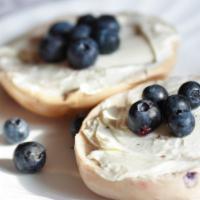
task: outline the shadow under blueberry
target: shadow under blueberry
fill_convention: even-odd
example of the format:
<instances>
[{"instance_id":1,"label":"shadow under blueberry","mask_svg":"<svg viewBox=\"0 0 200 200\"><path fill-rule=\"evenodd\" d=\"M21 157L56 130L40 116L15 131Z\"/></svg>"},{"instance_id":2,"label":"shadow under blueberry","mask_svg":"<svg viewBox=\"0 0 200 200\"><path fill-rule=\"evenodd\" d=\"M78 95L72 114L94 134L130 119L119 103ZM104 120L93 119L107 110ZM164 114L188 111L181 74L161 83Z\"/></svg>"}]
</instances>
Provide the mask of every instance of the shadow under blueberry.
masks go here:
<instances>
[{"instance_id":1,"label":"shadow under blueberry","mask_svg":"<svg viewBox=\"0 0 200 200\"><path fill-rule=\"evenodd\" d=\"M5 139L2 133L0 135L0 144L1 146L5 146L9 145L5 140Z\"/></svg>"},{"instance_id":2,"label":"shadow under blueberry","mask_svg":"<svg viewBox=\"0 0 200 200\"><path fill-rule=\"evenodd\" d=\"M101 200L105 199L98 196L93 193L86 187L81 178L78 172L75 159L74 151L72 147L74 146L74 139L68 130L69 125L68 125L71 120L71 117L55 118L47 118L36 115L31 113L27 111L21 107L16 103L0 88L0 100L1 108L0 115L1 123L6 120L14 116L20 117L24 119L29 123L31 131L30 135L26 141L35 141L39 142L45 146L47 151L47 161L45 166L41 172L34 174L21 174L16 170L12 160L6 159L0 159L0 172L5 173L15 174L18 179L20 184L27 190L34 194L52 199L60 200L73 199ZM4 148L3 145L7 145L4 141L3 135L0 134L0 147ZM8 150L13 153L14 146L8 146Z\"/></svg>"},{"instance_id":3,"label":"shadow under blueberry","mask_svg":"<svg viewBox=\"0 0 200 200\"><path fill-rule=\"evenodd\" d=\"M0 171L3 172L11 174L18 174L18 172L16 170L12 160L10 159L0 159Z\"/></svg>"}]
</instances>

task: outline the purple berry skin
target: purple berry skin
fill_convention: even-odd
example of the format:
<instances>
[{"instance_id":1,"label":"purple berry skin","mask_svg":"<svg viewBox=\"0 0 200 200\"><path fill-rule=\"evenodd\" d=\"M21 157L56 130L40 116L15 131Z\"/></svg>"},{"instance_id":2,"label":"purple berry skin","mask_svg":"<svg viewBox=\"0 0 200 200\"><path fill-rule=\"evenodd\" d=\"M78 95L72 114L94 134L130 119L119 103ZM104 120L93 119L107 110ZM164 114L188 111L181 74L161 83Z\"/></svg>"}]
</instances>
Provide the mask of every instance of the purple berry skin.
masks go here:
<instances>
[{"instance_id":1,"label":"purple berry skin","mask_svg":"<svg viewBox=\"0 0 200 200\"><path fill-rule=\"evenodd\" d=\"M120 29L120 25L116 18L114 16L110 15L101 15L96 21L95 26L95 30L105 29L110 30L114 32L119 33Z\"/></svg>"},{"instance_id":2,"label":"purple berry skin","mask_svg":"<svg viewBox=\"0 0 200 200\"><path fill-rule=\"evenodd\" d=\"M175 113L171 113L168 118L168 124L172 132L175 137L184 137L190 134L193 130L195 126L195 119L191 112L189 111L182 111Z\"/></svg>"},{"instance_id":3,"label":"purple berry skin","mask_svg":"<svg viewBox=\"0 0 200 200\"><path fill-rule=\"evenodd\" d=\"M62 21L60 22L58 22L52 25L49 29L49 34L54 36L63 37L63 38L68 37L68 35L72 29L73 27L73 25L68 22Z\"/></svg>"},{"instance_id":4,"label":"purple berry skin","mask_svg":"<svg viewBox=\"0 0 200 200\"><path fill-rule=\"evenodd\" d=\"M99 54L98 47L95 41L89 38L81 38L83 39L76 40L71 43L67 51L67 57L68 61L71 66L71 68L78 70L87 68L91 66L96 62L98 54Z\"/></svg>"},{"instance_id":5,"label":"purple berry skin","mask_svg":"<svg viewBox=\"0 0 200 200\"><path fill-rule=\"evenodd\" d=\"M24 173L34 173L38 172L44 167L46 160L46 151L43 145L40 144L36 142L24 142L26 143L19 144L15 150L13 160L16 168L19 172Z\"/></svg>"},{"instance_id":6,"label":"purple berry skin","mask_svg":"<svg viewBox=\"0 0 200 200\"><path fill-rule=\"evenodd\" d=\"M170 95L164 103L163 102L162 112L166 119L168 119L169 115L171 115L173 113L178 113L184 111L190 111L191 109L188 99L184 96L180 95L171 95L171 97Z\"/></svg>"},{"instance_id":7,"label":"purple berry skin","mask_svg":"<svg viewBox=\"0 0 200 200\"><path fill-rule=\"evenodd\" d=\"M192 109L196 108L200 106L200 84L194 81L189 81L185 83L179 88L178 94L185 96L189 101L190 105Z\"/></svg>"},{"instance_id":8,"label":"purple berry skin","mask_svg":"<svg viewBox=\"0 0 200 200\"><path fill-rule=\"evenodd\" d=\"M101 30L97 30L93 35L93 39L94 38L98 45L100 54L110 54L118 50L120 46L120 39L118 33L115 32L111 30L107 29L99 29Z\"/></svg>"},{"instance_id":9,"label":"purple berry skin","mask_svg":"<svg viewBox=\"0 0 200 200\"><path fill-rule=\"evenodd\" d=\"M70 34L70 40L72 40L70 41L79 39L84 38L89 38L91 34L91 28L89 26L82 24L75 26L72 30Z\"/></svg>"},{"instance_id":10,"label":"purple berry skin","mask_svg":"<svg viewBox=\"0 0 200 200\"><path fill-rule=\"evenodd\" d=\"M49 36L45 36L41 41L39 47L39 54L41 58L45 61L49 63L54 63L63 61L65 58L66 48L67 46L66 41L65 41L60 37L48 35Z\"/></svg>"},{"instance_id":11,"label":"purple berry skin","mask_svg":"<svg viewBox=\"0 0 200 200\"><path fill-rule=\"evenodd\" d=\"M29 135L29 131L30 132L28 123L23 119L16 117L11 119L10 119L6 121L3 128L4 130L4 135L6 140L9 144L13 144L21 142L26 139Z\"/></svg>"},{"instance_id":12,"label":"purple berry skin","mask_svg":"<svg viewBox=\"0 0 200 200\"><path fill-rule=\"evenodd\" d=\"M89 26L92 28L94 26L96 19L93 15L89 14L85 14L87 15L80 16L77 21L77 24L80 25L80 24L83 25L81 24Z\"/></svg>"},{"instance_id":13,"label":"purple berry skin","mask_svg":"<svg viewBox=\"0 0 200 200\"><path fill-rule=\"evenodd\" d=\"M166 89L163 86L156 84L152 85L151 85L147 87L143 90L143 94L142 95L144 99L148 99L151 100L159 105L161 102L165 101L168 97L168 93Z\"/></svg>"},{"instance_id":14,"label":"purple berry skin","mask_svg":"<svg viewBox=\"0 0 200 200\"><path fill-rule=\"evenodd\" d=\"M128 117L128 127L131 131L139 136L144 136L148 134L154 130L161 124L162 120L161 113L158 106L153 102L150 100L140 100L132 105L129 110Z\"/></svg>"}]
</instances>

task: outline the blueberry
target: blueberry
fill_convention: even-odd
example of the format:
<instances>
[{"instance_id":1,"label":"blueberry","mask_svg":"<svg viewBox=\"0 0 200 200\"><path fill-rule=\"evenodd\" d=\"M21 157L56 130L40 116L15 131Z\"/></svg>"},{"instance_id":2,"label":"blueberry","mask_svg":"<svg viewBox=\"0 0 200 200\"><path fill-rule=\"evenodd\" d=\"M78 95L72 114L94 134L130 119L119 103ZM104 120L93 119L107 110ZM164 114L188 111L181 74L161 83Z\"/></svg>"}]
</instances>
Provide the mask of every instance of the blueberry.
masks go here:
<instances>
[{"instance_id":1,"label":"blueberry","mask_svg":"<svg viewBox=\"0 0 200 200\"><path fill-rule=\"evenodd\" d=\"M165 117L168 118L168 116L172 113L176 113L174 114L184 111L190 111L191 109L189 102L187 98L181 95L172 95L168 97L164 104L162 110L163 108L162 112L164 112Z\"/></svg>"},{"instance_id":2,"label":"blueberry","mask_svg":"<svg viewBox=\"0 0 200 200\"><path fill-rule=\"evenodd\" d=\"M114 16L110 15L103 15L101 16L96 20L95 27L96 30L103 29L108 29L113 31L114 32L118 33L120 29L120 26L117 20Z\"/></svg>"},{"instance_id":3,"label":"blueberry","mask_svg":"<svg viewBox=\"0 0 200 200\"><path fill-rule=\"evenodd\" d=\"M8 143L12 144L20 142L24 140L28 137L29 133L29 126L25 120L18 118L14 118L7 120L4 125L4 134L5 138Z\"/></svg>"},{"instance_id":4,"label":"blueberry","mask_svg":"<svg viewBox=\"0 0 200 200\"><path fill-rule=\"evenodd\" d=\"M91 28L89 26L85 25L78 25L76 26L72 29L72 30L70 34L70 39L73 40L84 38L86 38L90 37L91 33Z\"/></svg>"},{"instance_id":5,"label":"blueberry","mask_svg":"<svg viewBox=\"0 0 200 200\"><path fill-rule=\"evenodd\" d=\"M128 115L128 126L131 131L140 136L144 136L151 132L161 124L161 113L158 107L155 103L150 100L140 100L132 105L130 108Z\"/></svg>"},{"instance_id":6,"label":"blueberry","mask_svg":"<svg viewBox=\"0 0 200 200\"><path fill-rule=\"evenodd\" d=\"M15 150L14 155L14 163L16 167L20 172L25 173L35 173L41 170L45 164L46 160L46 151L43 145L40 144L36 142L27 142L25 143L19 144Z\"/></svg>"},{"instance_id":7,"label":"blueberry","mask_svg":"<svg viewBox=\"0 0 200 200\"><path fill-rule=\"evenodd\" d=\"M97 31L96 31L94 35L93 36L98 45L100 53L103 54L108 54L112 53L118 49L120 45L120 42L119 35L115 32L105 29L101 29Z\"/></svg>"},{"instance_id":8,"label":"blueberry","mask_svg":"<svg viewBox=\"0 0 200 200\"><path fill-rule=\"evenodd\" d=\"M67 54L68 61L74 69L83 69L88 67L94 64L97 58L98 54L98 47L95 41L91 39L87 38L83 38L75 41L70 44L68 49Z\"/></svg>"},{"instance_id":9,"label":"blueberry","mask_svg":"<svg viewBox=\"0 0 200 200\"><path fill-rule=\"evenodd\" d=\"M66 45L66 44L62 38L53 36L47 36L42 39L42 40L39 47L39 53L42 59L47 62L59 62L64 60L65 59Z\"/></svg>"},{"instance_id":10,"label":"blueberry","mask_svg":"<svg viewBox=\"0 0 200 200\"><path fill-rule=\"evenodd\" d=\"M70 133L73 135L71 136L75 136L79 131L81 127L82 123L86 116L86 114L82 114L84 113L77 115L73 121L70 128Z\"/></svg>"},{"instance_id":11,"label":"blueberry","mask_svg":"<svg viewBox=\"0 0 200 200\"><path fill-rule=\"evenodd\" d=\"M93 15L89 14L85 14L87 15L84 15L78 18L77 23L78 25L82 24L87 25L91 27L93 26L96 20L96 19Z\"/></svg>"},{"instance_id":12,"label":"blueberry","mask_svg":"<svg viewBox=\"0 0 200 200\"><path fill-rule=\"evenodd\" d=\"M191 112L189 111L182 111L175 113L171 113L168 119L168 124L174 136L179 137L183 137L189 135L193 130L195 126L195 119Z\"/></svg>"},{"instance_id":13,"label":"blueberry","mask_svg":"<svg viewBox=\"0 0 200 200\"><path fill-rule=\"evenodd\" d=\"M200 84L194 81L189 81L185 83L179 88L178 94L183 95L188 98L188 99L190 103L191 108L198 108L196 107L200 106Z\"/></svg>"},{"instance_id":14,"label":"blueberry","mask_svg":"<svg viewBox=\"0 0 200 200\"><path fill-rule=\"evenodd\" d=\"M143 90L143 94L142 95L144 99L148 99L158 104L159 105L168 98L168 93L166 89L163 86L156 84L152 85L151 85L147 87Z\"/></svg>"},{"instance_id":15,"label":"blueberry","mask_svg":"<svg viewBox=\"0 0 200 200\"><path fill-rule=\"evenodd\" d=\"M72 30L73 26L73 25L67 22L58 22L54 24L50 27L49 32L49 34L55 36L67 37L70 31Z\"/></svg>"}]
</instances>

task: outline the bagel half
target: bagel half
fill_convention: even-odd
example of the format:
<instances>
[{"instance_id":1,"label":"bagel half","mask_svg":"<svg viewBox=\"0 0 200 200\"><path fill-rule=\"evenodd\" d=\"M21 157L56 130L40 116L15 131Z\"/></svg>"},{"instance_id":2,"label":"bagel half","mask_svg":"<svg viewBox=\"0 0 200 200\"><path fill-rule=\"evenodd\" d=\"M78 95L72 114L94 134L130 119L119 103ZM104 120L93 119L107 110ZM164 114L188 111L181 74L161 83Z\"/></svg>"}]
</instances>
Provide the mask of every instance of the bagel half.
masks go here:
<instances>
[{"instance_id":1,"label":"bagel half","mask_svg":"<svg viewBox=\"0 0 200 200\"><path fill-rule=\"evenodd\" d=\"M181 78L176 77L165 81L153 81L148 84L143 84L127 92L118 94L105 100L91 111L84 121L80 130L75 139L75 153L80 173L83 180L89 189L96 193L109 199L130 200L198 200L200 197L200 159L199 130L200 126L198 122L200 117L200 107L192 111L195 117L196 125L191 135L181 138L175 138L169 134L169 130L164 124L155 131L144 137L138 137L133 132L127 140L124 140L123 135L130 134L126 126L120 119L123 114L123 110L129 108L132 103L140 99L143 89L150 84L157 83L164 85L171 94L175 94L182 83L189 80L193 80L200 81L200 77ZM97 118L99 119L103 112L115 108L122 108L122 113L120 110L113 115L108 112L106 116L108 116L107 120L104 119L104 123L95 123ZM145 161L141 165L141 170L136 167L140 160ZM160 163L152 164L158 159ZM153 142L148 146L150 139ZM138 145L134 144L137 139ZM112 136L109 135L112 129ZM129 149L133 148L130 154ZM138 150L141 145L141 151ZM116 132L119 130L123 132Z\"/></svg>"},{"instance_id":2,"label":"bagel half","mask_svg":"<svg viewBox=\"0 0 200 200\"><path fill-rule=\"evenodd\" d=\"M0 48L0 66L1 84L8 94L16 100L20 104L27 109L38 114L51 117L61 116L73 110L89 109L108 97L119 92L129 89L139 84L149 80L160 79L164 78L168 75L175 63L177 50L179 43L179 38L174 28L156 17L146 16L133 13L125 13L116 15L121 25L121 48L115 53L111 55L99 56L97 63L88 69L76 71L66 66L66 63L56 64L49 64L41 62L37 55L37 50L39 39L48 29L50 23L42 25L7 45ZM77 17L66 17L62 19L74 22Z\"/></svg>"}]
</instances>

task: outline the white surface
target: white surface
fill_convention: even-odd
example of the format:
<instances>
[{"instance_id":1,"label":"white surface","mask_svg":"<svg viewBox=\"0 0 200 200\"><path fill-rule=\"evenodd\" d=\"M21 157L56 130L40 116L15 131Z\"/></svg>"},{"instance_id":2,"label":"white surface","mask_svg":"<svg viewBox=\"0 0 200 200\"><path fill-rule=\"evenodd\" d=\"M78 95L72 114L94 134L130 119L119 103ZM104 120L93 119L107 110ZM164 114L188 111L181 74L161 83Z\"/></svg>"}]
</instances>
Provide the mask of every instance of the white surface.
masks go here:
<instances>
[{"instance_id":1,"label":"white surface","mask_svg":"<svg viewBox=\"0 0 200 200\"><path fill-rule=\"evenodd\" d=\"M0 0L0 16L7 15L13 12L18 9L31 7L37 5L40 1L41 3L41 0ZM47 2L52 1L54 0L42 0L43 2Z\"/></svg>"},{"instance_id":2,"label":"white surface","mask_svg":"<svg viewBox=\"0 0 200 200\"><path fill-rule=\"evenodd\" d=\"M46 146L48 158L46 166L42 173L34 175L22 175L17 173L14 168L12 162L12 156L15 146L9 146L5 144L2 135L0 135L0 192L2 200L15 199L26 200L37 199L41 200L50 199L62 200L67 199L79 199L96 200L103 199L91 193L83 184L78 174L72 149L73 141L67 130L67 123L68 119L51 120L36 116L25 111L16 104L0 90L0 103L1 107L0 114L0 126L4 120L11 116L20 116L25 118L30 124L32 128L31 136L27 140L35 140L40 142ZM57 1L28 10L23 11L0 19L1 34L0 41L1 44L20 34L39 23L53 18L60 15L81 12L96 12L104 9L104 12L130 10L137 10L149 14L159 15L176 26L182 37L182 44L180 48L177 65L173 73L178 75L197 74L200 72L199 64L200 58L199 54L200 38L200 12L199 14L200 1L196 0L118 0L103 0L99 1L91 0L69 0L67 1Z\"/></svg>"},{"instance_id":3,"label":"white surface","mask_svg":"<svg viewBox=\"0 0 200 200\"><path fill-rule=\"evenodd\" d=\"M22 200L37 199L45 200L42 196L48 199L54 199L58 200L65 199L86 199L91 200L95 199L100 200L97 196L91 193L82 182L77 170L74 156L73 143L73 139L68 132L68 123L69 119L65 118L61 119L49 119L37 116L26 111L20 107L13 101L0 89L0 103L1 107L0 118L1 129L5 120L13 116L18 116L27 120L31 127L31 133L27 141L37 141L43 144L47 149L47 162L44 170L40 173L33 175L23 175L17 172L14 167L12 161L13 152L15 148L15 145L7 145L4 141L3 135L0 134L0 192L1 196L0 199L5 200L9 199L10 200L16 199L15 196ZM41 196L36 198L36 195Z\"/></svg>"}]
</instances>

